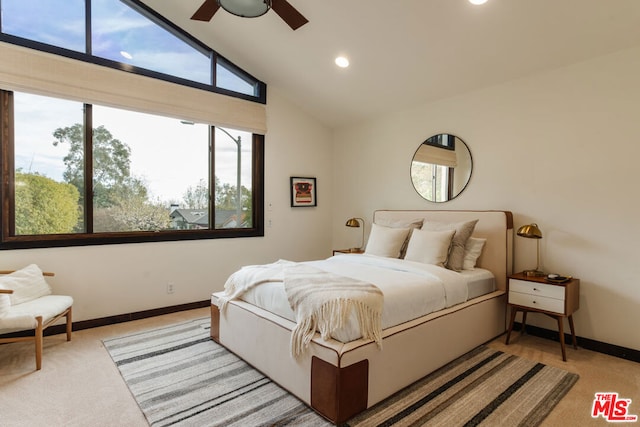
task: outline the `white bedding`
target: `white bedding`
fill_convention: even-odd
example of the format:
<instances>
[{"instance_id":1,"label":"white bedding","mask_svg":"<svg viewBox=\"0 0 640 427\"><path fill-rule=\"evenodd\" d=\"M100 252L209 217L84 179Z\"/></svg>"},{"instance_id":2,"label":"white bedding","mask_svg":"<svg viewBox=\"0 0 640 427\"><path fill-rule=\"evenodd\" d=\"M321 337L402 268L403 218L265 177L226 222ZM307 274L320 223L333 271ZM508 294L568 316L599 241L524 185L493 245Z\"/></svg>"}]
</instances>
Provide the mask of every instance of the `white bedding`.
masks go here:
<instances>
[{"instance_id":1,"label":"white bedding","mask_svg":"<svg viewBox=\"0 0 640 427\"><path fill-rule=\"evenodd\" d=\"M305 262L305 263L329 272L370 283L376 285L384 293L384 303L382 317L382 329L403 323L416 318L466 301L469 297L469 286L475 284L473 296L478 293L477 288L484 288L489 292L493 290L493 276L489 271L481 269L459 273L437 266L399 259L355 254L340 255L325 260ZM252 288L241 296L240 299L295 322L295 315L290 307L281 281L268 281ZM346 326L332 334L333 339L343 342L348 342L360 338L359 328L354 314Z\"/></svg>"}]
</instances>

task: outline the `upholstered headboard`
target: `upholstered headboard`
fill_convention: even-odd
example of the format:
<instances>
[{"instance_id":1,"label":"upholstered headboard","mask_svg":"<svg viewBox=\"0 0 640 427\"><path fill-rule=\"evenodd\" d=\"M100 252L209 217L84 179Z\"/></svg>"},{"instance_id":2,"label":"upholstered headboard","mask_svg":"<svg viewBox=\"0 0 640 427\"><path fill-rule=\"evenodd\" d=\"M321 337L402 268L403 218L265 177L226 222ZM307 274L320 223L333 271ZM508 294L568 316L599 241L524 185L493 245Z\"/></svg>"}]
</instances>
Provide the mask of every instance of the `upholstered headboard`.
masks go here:
<instances>
[{"instance_id":1,"label":"upholstered headboard","mask_svg":"<svg viewBox=\"0 0 640 427\"><path fill-rule=\"evenodd\" d=\"M443 210L379 210L374 212L373 223L386 223L396 221L410 221L416 219L422 219L426 221L432 221L454 223L463 222L478 219L472 236L487 239L481 256L477 262L477 266L484 268L493 272L496 278L496 289L506 290L507 276L512 273L513 231L513 217L510 211L465 211Z\"/></svg>"}]
</instances>

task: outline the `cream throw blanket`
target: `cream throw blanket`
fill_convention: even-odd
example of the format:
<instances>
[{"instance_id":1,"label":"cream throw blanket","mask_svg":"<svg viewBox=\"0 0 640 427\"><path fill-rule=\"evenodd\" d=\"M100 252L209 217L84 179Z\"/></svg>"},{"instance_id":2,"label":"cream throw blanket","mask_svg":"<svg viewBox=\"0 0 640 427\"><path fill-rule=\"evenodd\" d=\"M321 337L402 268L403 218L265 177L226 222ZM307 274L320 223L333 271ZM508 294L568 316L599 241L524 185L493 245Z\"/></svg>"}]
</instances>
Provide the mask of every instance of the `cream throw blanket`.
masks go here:
<instances>
[{"instance_id":1,"label":"cream throw blanket","mask_svg":"<svg viewBox=\"0 0 640 427\"><path fill-rule=\"evenodd\" d=\"M291 341L291 353L295 358L302 354L318 329L323 339L329 339L334 331L344 326L353 310L358 320L362 338L374 340L381 347L382 333L381 323L383 303L383 295L380 289L372 284L328 272L308 265L295 263L290 261L281 260L272 264L262 265L246 266L232 274L225 284L225 294L219 298L219 308L222 313L230 300L239 298L250 289L262 283L271 282L283 282L288 300L296 316L297 325L292 332Z\"/></svg>"},{"instance_id":2,"label":"cream throw blanket","mask_svg":"<svg viewBox=\"0 0 640 427\"><path fill-rule=\"evenodd\" d=\"M381 323L383 303L383 295L379 288L371 284L335 274L304 264L297 264L284 269L284 285L286 294L290 304L296 316L297 325L292 333L291 342L291 352L294 357L298 357L308 345L317 329L325 341L331 337L331 333L345 325L353 308L357 317L362 337L366 339L373 339L380 347L382 342L382 332Z\"/></svg>"},{"instance_id":3,"label":"cream throw blanket","mask_svg":"<svg viewBox=\"0 0 640 427\"><path fill-rule=\"evenodd\" d=\"M223 313L229 301L241 298L242 295L254 287L267 282L283 282L283 270L285 267L295 265L293 261L279 260L272 264L244 266L239 270L230 275L225 284L224 289L224 294L218 298L219 310Z\"/></svg>"}]
</instances>

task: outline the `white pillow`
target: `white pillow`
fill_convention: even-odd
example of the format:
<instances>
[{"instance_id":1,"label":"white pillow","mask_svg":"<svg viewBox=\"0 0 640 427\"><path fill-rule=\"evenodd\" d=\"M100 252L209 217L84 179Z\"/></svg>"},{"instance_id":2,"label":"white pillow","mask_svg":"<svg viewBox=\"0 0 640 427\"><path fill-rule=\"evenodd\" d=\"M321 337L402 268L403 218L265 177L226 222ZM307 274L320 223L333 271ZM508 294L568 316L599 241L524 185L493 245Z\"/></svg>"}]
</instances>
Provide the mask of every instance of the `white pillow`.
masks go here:
<instances>
[{"instance_id":1,"label":"white pillow","mask_svg":"<svg viewBox=\"0 0 640 427\"><path fill-rule=\"evenodd\" d=\"M52 293L51 288L45 280L39 267L32 263L31 265L7 275L0 276L0 286L6 289L10 289L14 291L10 296L11 305L17 305Z\"/></svg>"},{"instance_id":2,"label":"white pillow","mask_svg":"<svg viewBox=\"0 0 640 427\"><path fill-rule=\"evenodd\" d=\"M386 227L373 223L365 251L366 254L388 257L397 258L400 256L400 252L410 230L410 228L396 228Z\"/></svg>"},{"instance_id":3,"label":"white pillow","mask_svg":"<svg viewBox=\"0 0 640 427\"><path fill-rule=\"evenodd\" d=\"M10 309L11 305L10 296L11 295L7 294L0 293L0 318L7 314Z\"/></svg>"},{"instance_id":4,"label":"white pillow","mask_svg":"<svg viewBox=\"0 0 640 427\"><path fill-rule=\"evenodd\" d=\"M415 261L427 264L433 264L443 267L448 255L449 249L455 230L432 231L428 230L414 230L411 236L404 259L411 261Z\"/></svg>"},{"instance_id":5,"label":"white pillow","mask_svg":"<svg viewBox=\"0 0 640 427\"><path fill-rule=\"evenodd\" d=\"M480 238L470 237L467 241L465 248L463 266L463 270L471 270L475 269L476 264L477 260L480 256L486 240L485 238Z\"/></svg>"},{"instance_id":6,"label":"white pillow","mask_svg":"<svg viewBox=\"0 0 640 427\"><path fill-rule=\"evenodd\" d=\"M417 219L407 220L397 220L387 219L377 220L376 224L387 227L396 228L409 228L409 232L408 237L403 244L401 249L399 258L404 258L406 251L407 245L413 229L419 229L423 226L424 219L418 218Z\"/></svg>"}]
</instances>

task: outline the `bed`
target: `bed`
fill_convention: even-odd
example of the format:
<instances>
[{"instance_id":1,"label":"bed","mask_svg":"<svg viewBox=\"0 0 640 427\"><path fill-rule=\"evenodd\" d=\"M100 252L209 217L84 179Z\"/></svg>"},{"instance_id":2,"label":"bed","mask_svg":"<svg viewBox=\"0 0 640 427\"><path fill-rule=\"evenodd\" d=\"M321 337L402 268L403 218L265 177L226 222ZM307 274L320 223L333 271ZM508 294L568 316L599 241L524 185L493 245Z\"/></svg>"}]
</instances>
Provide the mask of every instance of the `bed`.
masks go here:
<instances>
[{"instance_id":1,"label":"bed","mask_svg":"<svg viewBox=\"0 0 640 427\"><path fill-rule=\"evenodd\" d=\"M511 273L513 224L511 212L502 211L446 211L380 210L374 213L372 229L367 248L375 246L373 228L403 228L416 223L409 233L432 224L457 224L475 222L471 237L484 240L481 254L475 263L474 273L460 272L474 279L464 279L465 295L462 302L452 300L427 312L391 322L385 314L381 322L384 326L378 339L360 336L352 331L343 331L324 338L316 332L300 354L292 355L291 338L297 324L281 303L259 303L265 300L259 293L249 292L245 299L230 299L221 292L213 293L211 301L211 337L262 372L329 420L337 424L342 423L463 354L503 333L506 329L506 296L507 276ZM338 273L346 261L369 263L376 254L338 255L313 266L337 265ZM408 256L410 249L404 245L399 256ZM491 286L487 287L487 272L491 278Z\"/></svg>"}]
</instances>

